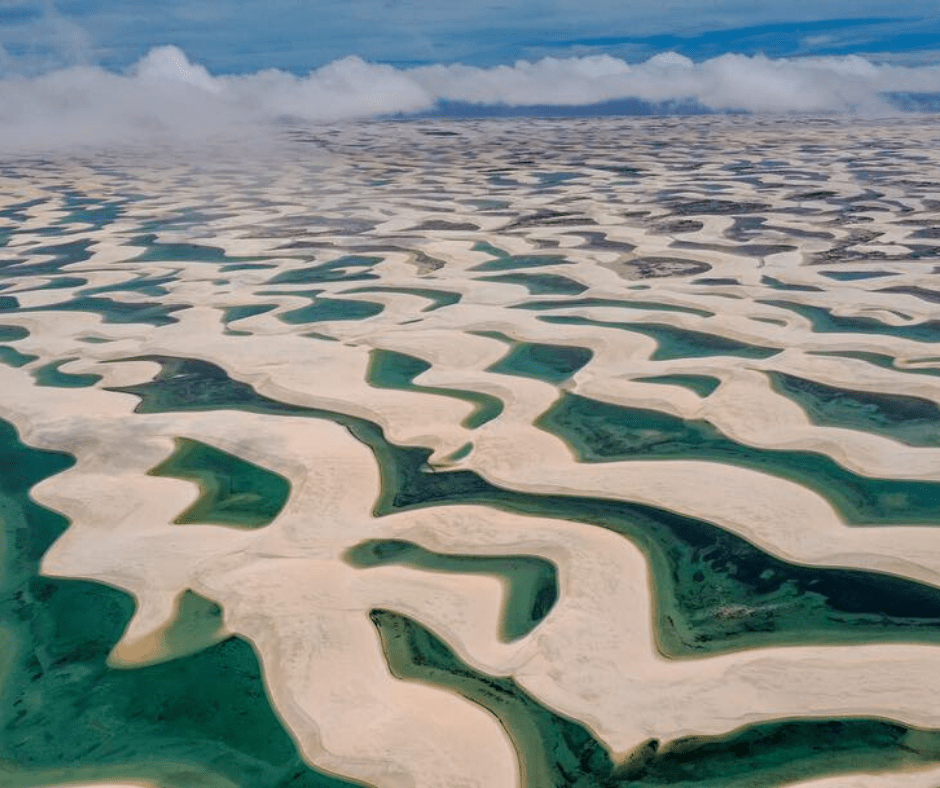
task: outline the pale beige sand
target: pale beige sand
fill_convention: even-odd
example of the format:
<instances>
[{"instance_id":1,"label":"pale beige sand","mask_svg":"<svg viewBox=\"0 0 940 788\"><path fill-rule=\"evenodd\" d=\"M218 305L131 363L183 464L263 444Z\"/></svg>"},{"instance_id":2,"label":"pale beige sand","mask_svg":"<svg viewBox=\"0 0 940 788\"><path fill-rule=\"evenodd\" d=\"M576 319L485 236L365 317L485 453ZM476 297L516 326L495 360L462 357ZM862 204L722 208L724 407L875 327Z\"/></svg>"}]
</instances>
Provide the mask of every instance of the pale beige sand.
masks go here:
<instances>
[{"instance_id":1,"label":"pale beige sand","mask_svg":"<svg viewBox=\"0 0 940 788\"><path fill-rule=\"evenodd\" d=\"M875 434L815 425L798 405L772 391L765 372L777 370L835 386L940 400L940 378L902 371L940 364L940 344L871 333L814 333L808 320L767 300L813 305L902 327L935 319L937 305L907 292L881 292L887 284L930 291L936 277L916 230L939 219L934 186L878 187L889 210L864 210L867 193L847 161L826 161L825 189L863 203L851 216L821 197L798 197L802 182L771 173L754 182L727 179L732 156L716 156L694 177L724 183L716 198L756 203L767 225L738 240L731 215L692 215L701 228L667 227L678 216L645 189L692 201L710 197L687 173L687 148L634 154L650 185L616 181L609 170L593 170L587 182L539 192L536 177L523 177L508 215L473 212L463 200L494 198L492 186L453 162L435 172L436 187L405 171L386 187L363 183L402 159L395 146L424 151L418 130L405 126L395 141L366 130L342 131L322 176L297 165L263 173L265 204L254 201L260 171L247 165L224 179L223 196L204 194L182 161L145 167L134 188L153 197L93 236L90 259L65 269L87 284L39 290L51 276L20 274L8 290L25 309L59 305L83 289L119 285L140 274L169 278L166 296L113 290L106 296L127 305L155 302L190 305L167 326L107 322L83 312L16 312L0 317L32 332L13 346L40 358L20 368L0 366L0 415L14 423L30 445L75 453L77 465L33 488L36 500L69 516L73 524L43 559L44 573L102 581L133 594L139 606L111 661L128 667L170 657L162 638L187 587L222 605L226 629L251 640L259 653L272 703L310 764L383 788L508 788L520 784L516 754L498 719L457 695L391 676L368 612L382 606L411 616L446 640L474 669L514 679L541 702L586 724L617 757L645 741L726 733L744 725L787 717L873 716L940 729L940 649L923 645L764 648L693 660L668 661L656 649L648 566L638 548L620 536L581 523L514 515L482 506L441 506L373 518L379 471L369 450L332 422L224 411L134 415L135 397L101 390L150 380L156 365L118 360L156 353L211 361L272 399L369 418L396 444L432 448L431 466L469 468L498 485L522 491L594 496L644 503L711 521L780 557L803 564L878 570L940 586L940 529L904 525L863 528L844 522L822 496L791 481L729 465L681 460L578 464L564 442L532 425L560 394L551 383L489 371L507 353L507 343L467 332L496 330L516 340L589 347L594 357L562 388L598 400L708 420L729 437L750 446L818 451L863 476L940 480L940 449L911 447ZM273 525L256 532L171 523L199 494L195 484L145 474L169 455L179 435L203 441L285 475L292 483L292 497ZM549 616L525 638L507 645L497 635L505 588L495 577L439 574L396 566L359 570L342 561L343 552L364 539L408 539L437 552L541 555L559 568L560 598ZM655 360L650 337L612 327L546 323L520 303L556 300L555 314L669 326L784 350L766 360L729 356ZM161 231L160 241L218 246L231 256L264 254L272 268L227 271L217 262L131 262L143 248L126 246L150 213L188 210L217 211L191 229ZM432 364L416 385L485 392L504 402L501 416L475 430L461 425L473 406L457 398L371 387L365 378L372 348L408 353ZM519 256L563 253L571 263L530 270L566 276L587 288L580 296L531 295L523 285L482 280L480 240ZM325 264L355 253L382 258L369 271L378 278L295 285L269 284L272 276L305 267L301 252ZM307 304L315 288L324 296L385 306L370 319L291 325L278 318ZM3 253L43 263L35 232L66 213L53 202L32 208ZM851 775L803 783L819 787L933 786L935 771L899 775ZM67 358L63 372L103 374L100 385L85 389L38 387L30 371ZM820 274L838 263L808 264L829 251L897 276L844 282ZM637 378L678 374L713 375L722 383L709 398ZM647 279L635 261L648 256L712 266L708 272ZM349 290L388 285L457 292L462 301L431 312L426 295ZM876 132L935 158L929 127ZM220 309L270 302L276 309L231 324L245 335L224 333ZM896 357L899 369L888 369L816 351L872 352ZM809 129L780 153L800 168L799 143L826 140L829 130ZM545 208L577 214L565 223L512 224ZM494 166L530 133L521 129L474 167ZM46 194L31 185L14 183L2 206ZM573 297L634 301L636 308L565 304ZM421 229L426 221L472 221L478 229ZM77 165L71 177L93 186L102 177ZM772 290L764 276L792 285L820 290ZM75 224L56 243L84 237L88 228ZM697 284L697 276L735 280L721 285ZM757 140L780 133L757 126L749 132ZM462 461L448 458L469 442L473 448ZM338 342L301 336L312 329ZM572 140L587 127L572 123Z\"/></svg>"}]
</instances>

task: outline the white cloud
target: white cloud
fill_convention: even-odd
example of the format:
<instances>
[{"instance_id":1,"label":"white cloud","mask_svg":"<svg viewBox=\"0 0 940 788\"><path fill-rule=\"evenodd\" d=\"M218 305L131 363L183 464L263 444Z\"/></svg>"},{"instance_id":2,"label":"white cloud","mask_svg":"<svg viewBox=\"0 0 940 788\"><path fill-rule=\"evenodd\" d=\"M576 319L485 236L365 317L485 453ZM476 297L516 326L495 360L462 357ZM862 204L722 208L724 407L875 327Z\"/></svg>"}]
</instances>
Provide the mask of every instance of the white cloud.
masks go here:
<instances>
[{"instance_id":1,"label":"white cloud","mask_svg":"<svg viewBox=\"0 0 940 788\"><path fill-rule=\"evenodd\" d=\"M728 54L698 64L676 53L663 53L637 65L607 56L544 60L487 68L453 65L398 69L348 56L301 77L273 69L242 76L214 76L173 46L155 48L123 75L84 65L35 76L0 79L0 150L198 138L263 132L268 124L285 118L329 122L430 109L440 100L488 104L576 106L624 98L637 98L652 102L692 100L714 110L742 109L757 112L841 112L885 113L893 110L881 94L893 91L940 92L940 66L910 67L874 64L858 56L782 59Z\"/></svg>"}]
</instances>

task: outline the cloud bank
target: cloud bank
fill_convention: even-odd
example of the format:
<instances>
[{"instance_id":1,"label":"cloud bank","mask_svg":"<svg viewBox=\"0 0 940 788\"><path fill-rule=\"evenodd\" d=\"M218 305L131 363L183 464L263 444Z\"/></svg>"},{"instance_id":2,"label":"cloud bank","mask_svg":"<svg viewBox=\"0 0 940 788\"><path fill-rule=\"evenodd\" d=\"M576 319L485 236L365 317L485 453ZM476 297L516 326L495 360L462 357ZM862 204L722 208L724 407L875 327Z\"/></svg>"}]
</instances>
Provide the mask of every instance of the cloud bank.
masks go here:
<instances>
[{"instance_id":1,"label":"cloud bank","mask_svg":"<svg viewBox=\"0 0 940 788\"><path fill-rule=\"evenodd\" d=\"M606 55L525 62L488 68L441 64L402 70L348 56L301 77L280 70L265 70L247 75L214 76L173 45L155 48L123 74L82 65L35 76L12 76L0 79L0 152L84 145L128 144L256 135L285 120L305 123L332 122L431 111L442 102L492 105L573 107L632 98L657 105L690 101L714 111L740 110L763 113L857 112L867 114L890 114L899 111L890 94L940 93L940 66L896 66L875 64L857 56L784 59L729 54L697 63L675 53L664 53L636 65Z\"/></svg>"}]
</instances>

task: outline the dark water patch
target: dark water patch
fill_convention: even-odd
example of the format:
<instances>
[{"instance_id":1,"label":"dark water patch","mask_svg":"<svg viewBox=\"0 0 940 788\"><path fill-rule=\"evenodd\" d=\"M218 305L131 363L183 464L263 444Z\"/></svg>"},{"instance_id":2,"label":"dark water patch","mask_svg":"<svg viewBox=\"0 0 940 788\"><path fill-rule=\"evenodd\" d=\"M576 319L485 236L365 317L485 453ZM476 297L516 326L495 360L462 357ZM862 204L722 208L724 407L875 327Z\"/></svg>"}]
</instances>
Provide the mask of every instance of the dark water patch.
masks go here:
<instances>
[{"instance_id":1,"label":"dark water patch","mask_svg":"<svg viewBox=\"0 0 940 788\"><path fill-rule=\"evenodd\" d=\"M370 615L380 635L387 662L393 674L400 679L438 686L457 693L488 710L497 717L509 736L520 760L524 788L601 788L614 773L614 765L609 754L582 724L549 711L535 700L512 679L489 676L474 670L460 660L447 644L415 621L395 612L377 609Z\"/></svg>"},{"instance_id":2,"label":"dark water patch","mask_svg":"<svg viewBox=\"0 0 940 788\"><path fill-rule=\"evenodd\" d=\"M899 326L884 323L874 318L865 316L848 316L838 315L826 308L786 301L768 300L757 300L757 302L786 309L802 316L811 322L813 331L820 333L855 333L885 335L926 343L940 342L940 320L932 320L919 323Z\"/></svg>"},{"instance_id":3,"label":"dark water patch","mask_svg":"<svg viewBox=\"0 0 940 788\"><path fill-rule=\"evenodd\" d=\"M448 462L456 462L468 456L472 452L473 446L473 442L467 442L447 457Z\"/></svg>"},{"instance_id":4,"label":"dark water patch","mask_svg":"<svg viewBox=\"0 0 940 788\"><path fill-rule=\"evenodd\" d=\"M91 296L112 292L136 292L154 298L158 298L168 295L169 291L164 285L178 281L177 273L156 276L146 275L134 275L125 281L103 286L88 288L82 291L80 295Z\"/></svg>"},{"instance_id":5,"label":"dark water patch","mask_svg":"<svg viewBox=\"0 0 940 788\"><path fill-rule=\"evenodd\" d=\"M505 356L487 369L486 371L533 378L554 384L558 384L568 379L588 363L593 356L593 352L587 348L571 345L516 342Z\"/></svg>"},{"instance_id":6,"label":"dark water patch","mask_svg":"<svg viewBox=\"0 0 940 788\"><path fill-rule=\"evenodd\" d=\"M219 268L220 273L224 273L247 270L261 270L275 268L276 264L260 263L238 263L234 264L224 265Z\"/></svg>"},{"instance_id":7,"label":"dark water patch","mask_svg":"<svg viewBox=\"0 0 940 788\"><path fill-rule=\"evenodd\" d=\"M654 617L659 646L668 656L681 657L772 645L880 642L940 642L940 590L914 581L873 572L806 567L776 559L737 536L710 523L658 508L614 500L577 496L527 494L497 487L470 470L429 470L430 448L398 446L387 441L379 425L345 414L279 402L259 394L249 385L232 379L217 365L192 359L152 356L140 359L158 362L162 368L152 382L115 389L141 397L137 412L154 413L178 411L235 410L328 420L341 425L373 451L381 476L381 493L372 510L375 516L422 507L455 504L491 506L519 514L563 519L592 524L626 536L645 552L652 568Z\"/></svg>"},{"instance_id":8,"label":"dark water patch","mask_svg":"<svg viewBox=\"0 0 940 788\"><path fill-rule=\"evenodd\" d=\"M858 718L791 719L747 726L723 736L681 738L661 748L655 739L644 743L622 763L615 763L607 749L582 724L549 710L511 678L494 677L468 667L443 640L411 618L388 610L376 609L370 615L381 637L386 659L393 674L402 680L424 682L459 694L495 715L508 734L520 760L521 784L526 788L598 788L671 786L680 788L770 788L801 779L867 770L912 769L940 760L940 733L910 728L883 720Z\"/></svg>"},{"instance_id":9,"label":"dark water patch","mask_svg":"<svg viewBox=\"0 0 940 788\"><path fill-rule=\"evenodd\" d=\"M267 284L315 284L331 282L373 280L380 278L376 274L369 272L371 268L383 261L382 257L353 255L344 257L319 265L292 269L279 273L269 280Z\"/></svg>"},{"instance_id":10,"label":"dark water patch","mask_svg":"<svg viewBox=\"0 0 940 788\"><path fill-rule=\"evenodd\" d=\"M504 255L495 259L473 266L468 270L477 271L498 271L533 268L560 265L569 265L574 263L560 255Z\"/></svg>"},{"instance_id":11,"label":"dark water patch","mask_svg":"<svg viewBox=\"0 0 940 788\"><path fill-rule=\"evenodd\" d=\"M531 301L513 305L509 308L532 310L545 310L563 308L596 307L609 307L658 311L665 311L692 314L702 317L711 317L714 313L709 311L658 302L590 297L590 298Z\"/></svg>"},{"instance_id":12,"label":"dark water patch","mask_svg":"<svg viewBox=\"0 0 940 788\"><path fill-rule=\"evenodd\" d=\"M819 274L838 281L852 281L889 276L896 276L897 272L873 270L874 271L820 271Z\"/></svg>"},{"instance_id":13,"label":"dark water patch","mask_svg":"<svg viewBox=\"0 0 940 788\"><path fill-rule=\"evenodd\" d=\"M922 300L932 303L940 304L940 291L932 290L916 286L891 286L893 287L882 288L877 292L893 293L911 295Z\"/></svg>"},{"instance_id":14,"label":"dark water patch","mask_svg":"<svg viewBox=\"0 0 940 788\"><path fill-rule=\"evenodd\" d=\"M51 259L38 262L28 262L18 261L3 267L3 275L8 276L37 276L59 272L62 268L75 263L86 261L92 257L89 249L93 244L94 240L83 238L66 243L29 248L28 252L30 256L51 256Z\"/></svg>"},{"instance_id":15,"label":"dark water patch","mask_svg":"<svg viewBox=\"0 0 940 788\"><path fill-rule=\"evenodd\" d=\"M366 378L368 383L374 387L439 395L460 399L471 403L474 407L474 411L461 422L465 428L474 429L494 419L502 413L505 404L499 398L482 392L421 385L414 382L417 377L432 368L431 364L419 358L407 354L380 349L373 349L370 354L370 361Z\"/></svg>"},{"instance_id":16,"label":"dark water patch","mask_svg":"<svg viewBox=\"0 0 940 788\"><path fill-rule=\"evenodd\" d=\"M277 316L283 322L295 325L331 321L363 320L374 316L384 311L384 304L370 301L361 301L313 296L309 305L282 313Z\"/></svg>"},{"instance_id":17,"label":"dark water patch","mask_svg":"<svg viewBox=\"0 0 940 788\"><path fill-rule=\"evenodd\" d=\"M30 354L25 354L10 346L0 345L0 362L13 367L21 367L38 359L38 356Z\"/></svg>"},{"instance_id":18,"label":"dark water patch","mask_svg":"<svg viewBox=\"0 0 940 788\"><path fill-rule=\"evenodd\" d=\"M815 452L757 448L735 442L704 420L685 420L659 411L624 407L563 392L550 409L537 419L536 425L566 441L581 462L606 462L622 460L679 459L727 463L782 477L806 486L828 500L850 524L867 525L903 523L940 526L940 482L872 478L856 474L844 468L825 455Z\"/></svg>"},{"instance_id":19,"label":"dark water patch","mask_svg":"<svg viewBox=\"0 0 940 788\"><path fill-rule=\"evenodd\" d=\"M635 380L647 382L681 386L690 390L702 397L707 397L716 390L721 383L721 379L713 376L705 375L679 374L669 374L671 375L650 376L634 378Z\"/></svg>"},{"instance_id":20,"label":"dark water patch","mask_svg":"<svg viewBox=\"0 0 940 788\"><path fill-rule=\"evenodd\" d=\"M665 202L665 206L676 214L684 216L695 215L727 215L753 213L769 210L771 206L763 203L751 202L736 202L727 200L709 199L701 199L697 200L677 200Z\"/></svg>"},{"instance_id":21,"label":"dark water patch","mask_svg":"<svg viewBox=\"0 0 940 788\"><path fill-rule=\"evenodd\" d=\"M166 243L157 241L157 236L152 233L132 238L128 243L133 246L144 247L145 251L133 259L134 262L177 262L227 264L246 262L252 262L265 259L259 256L228 256L222 248L213 246L189 243Z\"/></svg>"},{"instance_id":22,"label":"dark water patch","mask_svg":"<svg viewBox=\"0 0 940 788\"><path fill-rule=\"evenodd\" d=\"M696 232L701 231L704 227L703 223L696 220L686 219L666 222L655 225L654 228L657 232L664 234L674 234Z\"/></svg>"},{"instance_id":23,"label":"dark water patch","mask_svg":"<svg viewBox=\"0 0 940 788\"><path fill-rule=\"evenodd\" d=\"M124 212L123 203L91 199L77 193L70 193L65 196L63 207L68 211L65 215L57 220L56 224L63 225L75 223L90 224L93 230L99 230L117 220Z\"/></svg>"},{"instance_id":24,"label":"dark water patch","mask_svg":"<svg viewBox=\"0 0 940 788\"><path fill-rule=\"evenodd\" d=\"M448 554L431 551L411 542L399 540L368 540L350 549L342 557L352 565L361 568L395 564L432 572L467 574L481 574L495 576L506 582L506 594L500 620L500 638L507 643L528 635L548 614L558 599L557 569L550 561L535 556L519 555L476 555Z\"/></svg>"},{"instance_id":25,"label":"dark water patch","mask_svg":"<svg viewBox=\"0 0 940 788\"><path fill-rule=\"evenodd\" d=\"M21 340L29 336L29 331L26 329L17 325L0 325L0 342L12 342Z\"/></svg>"},{"instance_id":26,"label":"dark water patch","mask_svg":"<svg viewBox=\"0 0 940 788\"><path fill-rule=\"evenodd\" d=\"M200 489L200 498L173 521L179 524L214 524L246 529L256 529L270 524L285 506L290 495L290 482L279 474L207 444L187 438L175 438L176 448L172 455L148 472L151 475L180 479L197 483Z\"/></svg>"},{"instance_id":27,"label":"dark water patch","mask_svg":"<svg viewBox=\"0 0 940 788\"><path fill-rule=\"evenodd\" d=\"M627 242L610 239L606 233L602 232L587 232L582 231L570 233L573 235L580 236L584 238L586 242L585 247L592 249L609 250L621 252L627 254L631 253L636 249L636 245Z\"/></svg>"},{"instance_id":28,"label":"dark water patch","mask_svg":"<svg viewBox=\"0 0 940 788\"><path fill-rule=\"evenodd\" d=\"M839 350L841 351L806 351L812 355L841 357L861 360L876 366L906 373L940 376L940 368L934 368L900 367L896 365L894 357L887 355L868 352Z\"/></svg>"},{"instance_id":29,"label":"dark water patch","mask_svg":"<svg viewBox=\"0 0 940 788\"><path fill-rule=\"evenodd\" d=\"M775 289L787 291L823 292L823 288L809 285L803 285L783 282L770 276L765 275L761 277L761 283L769 286Z\"/></svg>"},{"instance_id":30,"label":"dark water patch","mask_svg":"<svg viewBox=\"0 0 940 788\"><path fill-rule=\"evenodd\" d=\"M4 787L29 788L38 784L105 779L152 779L169 788L249 786L260 788L342 788L353 785L307 768L269 705L257 660L248 642L233 637L194 655L143 668L126 670L109 667L106 659L135 610L132 597L107 586L85 581L50 578L38 575L38 561L69 524L62 516L35 503L27 494L33 485L73 465L69 455L28 448L6 422L0 421L0 625L9 645L0 655L0 748Z\"/></svg>"},{"instance_id":31,"label":"dark water patch","mask_svg":"<svg viewBox=\"0 0 940 788\"><path fill-rule=\"evenodd\" d=\"M20 312L88 312L99 314L105 323L121 324L130 323L140 323L158 327L178 322L177 318L171 316L173 312L188 309L185 305L150 302L126 302L100 297L79 297L61 303L21 309Z\"/></svg>"},{"instance_id":32,"label":"dark water patch","mask_svg":"<svg viewBox=\"0 0 940 788\"><path fill-rule=\"evenodd\" d=\"M0 218L4 218L19 222L24 222L28 220L29 216L27 212L29 208L35 207L49 202L49 198L43 197L16 203L0 210Z\"/></svg>"},{"instance_id":33,"label":"dark water patch","mask_svg":"<svg viewBox=\"0 0 940 788\"><path fill-rule=\"evenodd\" d=\"M40 290L61 289L76 288L87 284L88 280L83 277L77 277L60 275L48 279L44 284L29 288L32 290Z\"/></svg>"},{"instance_id":34,"label":"dark water patch","mask_svg":"<svg viewBox=\"0 0 940 788\"><path fill-rule=\"evenodd\" d=\"M691 260L687 258L661 257L649 256L611 263L602 264L626 279L643 278L655 278L677 276L689 276L702 274L711 270L712 266L704 262Z\"/></svg>"},{"instance_id":35,"label":"dark water patch","mask_svg":"<svg viewBox=\"0 0 940 788\"><path fill-rule=\"evenodd\" d=\"M670 244L670 248L688 250L702 250L757 258L761 258L785 252L795 251L798 247L788 244L756 244L740 243L733 245L697 242L677 240Z\"/></svg>"},{"instance_id":36,"label":"dark water patch","mask_svg":"<svg viewBox=\"0 0 940 788\"><path fill-rule=\"evenodd\" d=\"M531 295L577 295L585 291L587 287L578 282L567 277L555 274L502 274L493 276L479 277L478 281L487 281L522 285L526 287Z\"/></svg>"},{"instance_id":37,"label":"dark water patch","mask_svg":"<svg viewBox=\"0 0 940 788\"><path fill-rule=\"evenodd\" d=\"M82 374L68 373L61 371L60 367L68 362L77 360L78 357L72 357L44 365L33 370L32 373L38 385L69 388L79 388L93 386L104 378L100 374Z\"/></svg>"},{"instance_id":38,"label":"dark water patch","mask_svg":"<svg viewBox=\"0 0 940 788\"><path fill-rule=\"evenodd\" d=\"M416 225L411 229L415 231L431 231L429 232L442 231L476 232L480 229L476 224L468 222L454 222L442 220L429 220Z\"/></svg>"},{"instance_id":39,"label":"dark water patch","mask_svg":"<svg viewBox=\"0 0 940 788\"><path fill-rule=\"evenodd\" d=\"M9 313L10 312L18 311L19 307L19 302L14 296L0 296L0 313L5 312Z\"/></svg>"},{"instance_id":40,"label":"dark water patch","mask_svg":"<svg viewBox=\"0 0 940 788\"><path fill-rule=\"evenodd\" d=\"M732 285L740 285L739 280L732 278L700 278L692 281L691 284L697 284L713 286Z\"/></svg>"},{"instance_id":41,"label":"dark water patch","mask_svg":"<svg viewBox=\"0 0 940 788\"><path fill-rule=\"evenodd\" d=\"M400 293L417 296L431 300L432 304L422 309L421 312L428 312L457 303L461 300L462 296L459 292L426 288L364 286L342 291L346 293Z\"/></svg>"},{"instance_id":42,"label":"dark water patch","mask_svg":"<svg viewBox=\"0 0 940 788\"><path fill-rule=\"evenodd\" d=\"M277 308L277 304L264 303L266 304L254 304L240 305L222 308L222 321L225 326L224 333L231 335L249 335L249 332L236 330L229 328L229 324L236 321L265 313Z\"/></svg>"},{"instance_id":43,"label":"dark water patch","mask_svg":"<svg viewBox=\"0 0 940 788\"><path fill-rule=\"evenodd\" d=\"M669 325L647 322L642 323L597 321L586 318L561 316L545 316L540 319L551 323L594 326L624 330L642 334L651 338L657 343L657 349L650 355L650 360L671 360L696 357L731 356L760 359L767 358L780 353L780 349L749 344L718 335L677 328Z\"/></svg>"},{"instance_id":44,"label":"dark water patch","mask_svg":"<svg viewBox=\"0 0 940 788\"><path fill-rule=\"evenodd\" d=\"M863 391L841 388L776 371L767 373L774 390L792 399L802 406L813 424L863 430L885 436L909 445L931 447L940 446L940 407L931 400L913 396Z\"/></svg>"}]
</instances>

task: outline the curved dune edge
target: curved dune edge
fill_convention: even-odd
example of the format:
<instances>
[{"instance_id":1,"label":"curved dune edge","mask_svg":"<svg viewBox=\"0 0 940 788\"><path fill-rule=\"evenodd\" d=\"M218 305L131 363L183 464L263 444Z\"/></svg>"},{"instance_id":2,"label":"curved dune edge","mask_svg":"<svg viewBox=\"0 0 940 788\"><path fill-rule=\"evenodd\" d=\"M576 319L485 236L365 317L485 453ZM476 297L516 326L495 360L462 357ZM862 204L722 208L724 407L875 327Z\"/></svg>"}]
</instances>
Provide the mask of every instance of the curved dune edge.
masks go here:
<instances>
[{"instance_id":1,"label":"curved dune edge","mask_svg":"<svg viewBox=\"0 0 940 788\"><path fill-rule=\"evenodd\" d=\"M586 723L618 757L646 740L723 733L740 725L789 716L879 716L926 728L940 728L940 681L936 677L937 647L914 645L770 648L675 663L660 657L655 647L647 566L637 547L615 534L577 523L512 515L485 507L445 506L371 518L368 503L378 493L378 477L370 452L336 425L327 422L221 411L129 416L134 398L95 389L77 392L35 387L23 373L0 373L32 415L3 413L21 425L26 441L73 450L78 464L34 488L35 499L70 516L74 523L43 559L45 573L99 580L132 592L140 607L124 638L131 642L166 624L178 593L188 587L223 605L227 628L251 640L259 651L273 703L312 764L381 786L394 785L401 768L429 786L458 773L483 785L513 785L516 770L513 752L497 722L471 704L447 693L391 679L367 611L379 605L410 615L446 638L473 667L497 675L510 675L547 706ZM290 477L295 494L270 527L249 534L211 526L179 528L171 521L196 493L195 484L143 474L173 450L168 429L233 452ZM528 636L513 644L500 643L497 632L503 589L495 578L444 575L392 566L357 571L336 559L351 544L370 538L406 538L438 552L497 554L520 550L552 560L559 569L560 597L550 616ZM457 726L440 755L412 745L439 735L443 718ZM478 747L495 754L481 766ZM57 413L57 421L43 423L43 413ZM310 684L310 675L330 680ZM373 733L363 741L363 724Z\"/></svg>"},{"instance_id":2,"label":"curved dune edge","mask_svg":"<svg viewBox=\"0 0 940 788\"><path fill-rule=\"evenodd\" d=\"M576 464L565 442L531 426L558 396L558 385L490 371L508 345L467 332L493 330L518 340L590 348L594 358L560 387L599 400L709 420L732 439L751 446L819 451L861 475L930 480L940 479L940 449L911 447L872 433L813 425L798 405L771 390L764 372L777 370L861 391L902 393L940 402L938 380L901 369L937 366L938 343L912 339L911 330L934 319L937 306L909 292L883 294L877 278L850 285L825 279L813 256L841 249L874 256L909 289L933 285L927 259L910 260L917 228L860 205L866 228L882 232L877 244L853 238L847 213L804 217L799 211L826 203L783 193L784 184L736 182L721 198L765 203L776 227L807 233L825 227L828 238L788 236L795 249L737 254L732 216L702 216L698 231L656 229L675 214L630 185L615 199L593 187L610 185L609 170L563 192L586 222L513 228L506 216L483 216L474 231L420 230L429 213L381 191L357 192L357 170L339 163L331 172L344 189L315 196L323 216L369 218L372 229L338 230L316 263L340 261L347 245L392 238L409 250L380 252L373 283L459 292L461 302L425 313L432 300L412 293L348 292L369 281L272 286L272 276L305 267L281 243L294 235L246 237L269 220L310 221L303 175L277 176L275 206L244 207L187 232L162 232L158 239L218 247L230 257L262 255L271 268L228 273L221 262L130 261L144 249L125 245L137 226L134 211L95 233L90 258L61 272L88 278L87 285L36 290L59 275L19 275L0 298L15 296L23 309L0 316L0 323L23 325L33 333L12 345L40 357L18 369L0 366L1 411L33 445L75 453L77 466L35 487L35 499L70 516L73 525L45 556L44 572L107 582L134 595L139 607L113 658L131 665L168 657L159 644L187 587L223 605L227 628L256 644L274 705L310 763L378 786L517 785L516 755L498 721L461 697L391 678L367 612L376 605L398 610L440 634L473 668L512 677L547 706L585 722L618 757L648 739L724 733L741 725L789 716L877 716L940 729L936 646L771 647L695 660L667 661L655 651L648 568L639 550L622 537L574 522L512 515L482 506L443 506L371 518L379 480L371 453L336 424L232 411L132 414L136 398L100 389L149 381L157 365L123 359L152 354L203 359L279 401L361 416L381 426L392 443L432 448L431 467L470 468L498 485L523 491L586 495L646 503L713 522L788 560L812 565L872 569L940 586L940 532L930 527L857 527L843 522L825 498L793 482L728 465L683 460ZM520 642L500 643L496 627L505 590L496 578L445 575L392 566L357 571L339 560L345 548L371 538L406 538L438 552L497 554L522 550L551 560L559 569L560 597L550 616ZM176 436L188 436L284 474L294 486L291 501L271 526L250 535L215 526L181 529L171 523L199 494L193 483L145 476L170 453ZM417 384L489 393L505 403L502 415L475 431L461 426L473 406L454 397L374 388L365 382L369 353L375 347L410 353L433 364ZM84 288L126 284L137 273L170 277L165 296L111 292L119 305L190 305L163 325L104 322L92 315L55 309ZM628 328L550 323L540 318L565 316L695 331L783 351L766 359L727 356L654 359L655 341ZM525 286L481 280L495 253L475 247L479 240L515 255L564 254L568 261L530 270L565 275L588 288L577 298L532 295ZM649 291L613 244L634 248L629 257L667 257L712 266L707 276L737 282L714 287L667 275ZM321 297L383 308L368 319L287 325L280 316L311 304L311 288ZM196 188L177 189L178 167L148 169L149 209L200 205ZM819 331L807 317L769 300L823 308L836 317L878 317L881 333ZM74 357L62 370L104 375L99 387L71 390L37 387L30 373L44 364ZM657 187L693 200L695 183L666 157L642 159ZM39 263L28 236L64 214L51 204L33 209L6 250ZM665 374L711 374L722 383L706 400L682 388L636 380ZM487 182L451 180L429 204L475 217L453 194L489 196ZM826 162L827 182L839 197L872 201L844 160ZM934 214L922 191L883 188L909 219ZM819 351L867 352L897 359L893 370L846 357L810 355ZM860 775L812 781L806 785L882 785L886 776ZM224 308L273 303L274 310L222 324ZM515 215L553 204L551 193L522 192ZM635 301L635 308L573 304L578 298ZM447 264L441 278L427 278L421 254ZM54 241L65 243L86 235L79 221ZM625 223L623 206L650 208ZM516 308L532 301L551 302L541 312ZM424 186L411 172L393 186ZM114 341L83 345L79 335ZM448 459L471 443L463 460Z\"/></svg>"}]
</instances>

